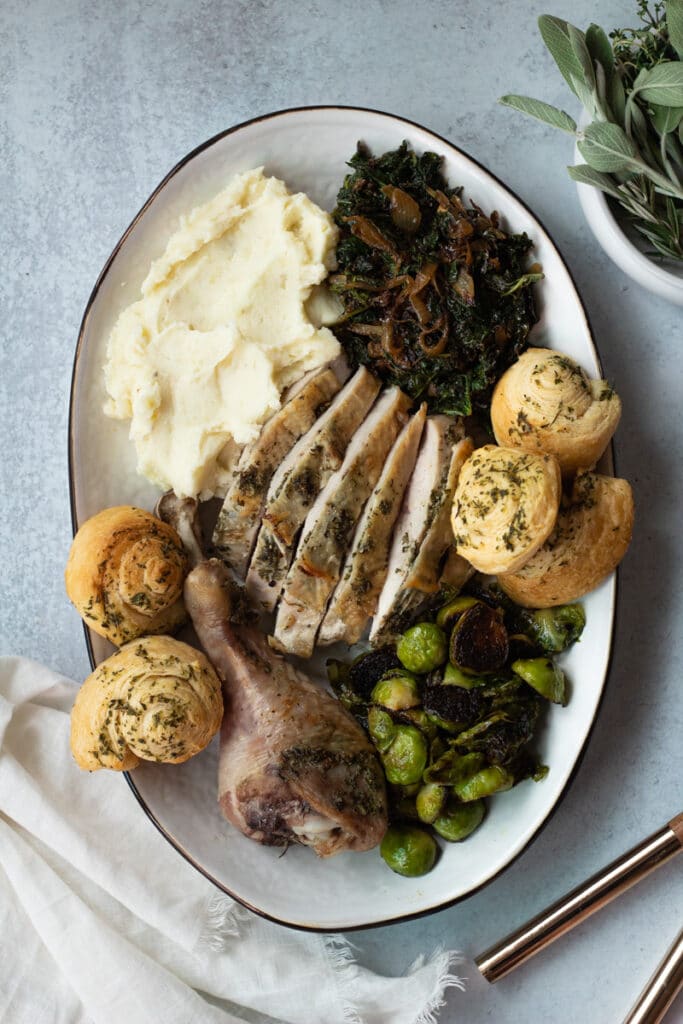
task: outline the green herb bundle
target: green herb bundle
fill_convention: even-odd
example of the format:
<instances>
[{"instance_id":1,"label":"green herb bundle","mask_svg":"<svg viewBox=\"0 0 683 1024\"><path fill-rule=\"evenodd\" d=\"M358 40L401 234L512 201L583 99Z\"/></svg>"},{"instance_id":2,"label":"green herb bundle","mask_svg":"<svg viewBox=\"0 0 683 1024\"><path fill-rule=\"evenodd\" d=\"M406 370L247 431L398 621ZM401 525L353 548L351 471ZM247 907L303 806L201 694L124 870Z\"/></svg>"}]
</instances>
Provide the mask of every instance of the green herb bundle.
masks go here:
<instances>
[{"instance_id":1,"label":"green herb bundle","mask_svg":"<svg viewBox=\"0 0 683 1024\"><path fill-rule=\"evenodd\" d=\"M683 261L683 0L650 3L638 0L639 28L615 30L608 35L594 23L584 33L564 20L545 14L538 19L542 38L574 95L581 101L591 121L581 130L569 114L541 101L519 95L505 95L499 102L576 136L584 164L567 168L572 179L597 187L620 204L629 223L652 245L649 255Z\"/></svg>"}]
</instances>

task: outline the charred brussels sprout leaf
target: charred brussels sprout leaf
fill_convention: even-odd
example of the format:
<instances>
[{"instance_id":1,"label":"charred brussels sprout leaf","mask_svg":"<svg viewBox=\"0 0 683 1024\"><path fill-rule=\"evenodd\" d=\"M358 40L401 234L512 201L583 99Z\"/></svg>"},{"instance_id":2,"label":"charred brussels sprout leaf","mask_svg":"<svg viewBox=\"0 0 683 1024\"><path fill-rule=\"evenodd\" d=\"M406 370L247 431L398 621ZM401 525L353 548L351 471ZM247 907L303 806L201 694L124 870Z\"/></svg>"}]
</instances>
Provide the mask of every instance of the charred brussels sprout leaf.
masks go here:
<instances>
[{"instance_id":1,"label":"charred brussels sprout leaf","mask_svg":"<svg viewBox=\"0 0 683 1024\"><path fill-rule=\"evenodd\" d=\"M436 621L437 625L446 630L452 628L463 612L477 603L477 599L467 595L457 597L442 607L438 612L436 616Z\"/></svg>"},{"instance_id":2,"label":"charred brussels sprout leaf","mask_svg":"<svg viewBox=\"0 0 683 1024\"><path fill-rule=\"evenodd\" d=\"M337 659L328 659L326 663L328 679L333 691L345 708L360 718L364 719L372 690L378 681L388 672L401 667L394 647L389 645L361 655L349 664Z\"/></svg>"},{"instance_id":3,"label":"charred brussels sprout leaf","mask_svg":"<svg viewBox=\"0 0 683 1024\"><path fill-rule=\"evenodd\" d=\"M483 603L477 603L462 613L455 625L451 634L450 647L450 661L458 667L476 672L495 671L504 665L508 656L508 634L501 617L498 613Z\"/></svg>"},{"instance_id":4,"label":"charred brussels sprout leaf","mask_svg":"<svg viewBox=\"0 0 683 1024\"><path fill-rule=\"evenodd\" d=\"M533 737L542 704L541 700L535 696L501 704L502 709L493 709L488 717L481 719L475 726L459 734L455 740L457 746L472 751L480 752L489 764L509 766L516 762L521 752Z\"/></svg>"},{"instance_id":5,"label":"charred brussels sprout leaf","mask_svg":"<svg viewBox=\"0 0 683 1024\"><path fill-rule=\"evenodd\" d=\"M485 707L485 700L476 689L467 690L459 686L436 684L427 684L423 691L423 708L430 714L446 722L453 723L458 723L463 727L475 721Z\"/></svg>"},{"instance_id":6,"label":"charred brussels sprout leaf","mask_svg":"<svg viewBox=\"0 0 683 1024\"><path fill-rule=\"evenodd\" d=\"M349 683L353 690L361 697L368 699L371 692L376 683L388 672L393 669L400 668L400 662L393 646L388 645L361 655L354 660L349 668Z\"/></svg>"},{"instance_id":7,"label":"charred brussels sprout leaf","mask_svg":"<svg viewBox=\"0 0 683 1024\"><path fill-rule=\"evenodd\" d=\"M451 786L468 778L484 766L486 762L484 756L478 753L462 754L454 749L449 749L436 761L429 766L424 773L424 782L433 782Z\"/></svg>"},{"instance_id":8,"label":"charred brussels sprout leaf","mask_svg":"<svg viewBox=\"0 0 683 1024\"><path fill-rule=\"evenodd\" d=\"M352 713L358 715L364 715L366 710L366 699L360 696L351 686L349 676L350 665L337 659L328 659L326 664L328 679L333 692L345 708Z\"/></svg>"},{"instance_id":9,"label":"charred brussels sprout leaf","mask_svg":"<svg viewBox=\"0 0 683 1024\"><path fill-rule=\"evenodd\" d=\"M464 689L469 690L485 685L488 681L486 677L479 676L464 671L450 661L445 667L442 681L443 685L460 687Z\"/></svg>"}]
</instances>

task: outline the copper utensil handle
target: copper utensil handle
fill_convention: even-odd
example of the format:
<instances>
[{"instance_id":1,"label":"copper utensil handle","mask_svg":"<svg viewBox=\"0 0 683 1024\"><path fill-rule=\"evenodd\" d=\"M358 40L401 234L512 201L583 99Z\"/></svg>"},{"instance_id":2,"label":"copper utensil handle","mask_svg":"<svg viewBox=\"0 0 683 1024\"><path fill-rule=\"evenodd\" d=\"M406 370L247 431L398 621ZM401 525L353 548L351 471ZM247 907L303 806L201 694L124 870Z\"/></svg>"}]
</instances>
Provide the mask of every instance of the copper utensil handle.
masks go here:
<instances>
[{"instance_id":1,"label":"copper utensil handle","mask_svg":"<svg viewBox=\"0 0 683 1024\"><path fill-rule=\"evenodd\" d=\"M664 828L610 864L517 930L476 958L475 963L484 977L490 982L497 981L595 912L681 851L683 847L683 814L679 814Z\"/></svg>"},{"instance_id":2,"label":"copper utensil handle","mask_svg":"<svg viewBox=\"0 0 683 1024\"><path fill-rule=\"evenodd\" d=\"M683 930L682 930L649 981L631 1012L625 1020L623 1024L659 1024L679 992L683 987Z\"/></svg>"}]
</instances>

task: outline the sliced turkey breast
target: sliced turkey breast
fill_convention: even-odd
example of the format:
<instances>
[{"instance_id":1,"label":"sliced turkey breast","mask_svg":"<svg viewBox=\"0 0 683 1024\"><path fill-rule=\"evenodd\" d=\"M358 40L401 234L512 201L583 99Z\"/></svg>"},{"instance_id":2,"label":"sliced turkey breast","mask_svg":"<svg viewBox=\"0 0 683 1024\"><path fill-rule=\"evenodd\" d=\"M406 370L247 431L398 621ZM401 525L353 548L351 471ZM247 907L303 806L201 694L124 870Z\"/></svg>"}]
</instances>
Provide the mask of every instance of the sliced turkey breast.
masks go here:
<instances>
[{"instance_id":1,"label":"sliced turkey breast","mask_svg":"<svg viewBox=\"0 0 683 1024\"><path fill-rule=\"evenodd\" d=\"M331 476L308 514L297 550L283 589L274 630L273 644L277 649L308 658L313 652L316 636L331 594L341 574L343 563L353 539L356 525L366 502L378 480L388 453L406 420L411 400L395 386L384 392L352 439L341 468Z\"/></svg>"},{"instance_id":2,"label":"sliced turkey breast","mask_svg":"<svg viewBox=\"0 0 683 1024\"><path fill-rule=\"evenodd\" d=\"M269 485L276 470L298 439L310 429L339 390L347 374L339 377L333 367L313 370L292 388L281 408L265 424L258 438L244 448L217 520L212 539L218 554L241 578L245 577L259 526Z\"/></svg>"},{"instance_id":3,"label":"sliced turkey breast","mask_svg":"<svg viewBox=\"0 0 683 1024\"><path fill-rule=\"evenodd\" d=\"M387 575L389 555L393 529L400 511L404 493L413 472L426 415L425 403L404 427L387 457L378 483L367 502L357 528L338 584L333 594L318 636L318 644L324 645L343 640L349 644L358 643L369 619L375 612L379 595Z\"/></svg>"},{"instance_id":4,"label":"sliced turkey breast","mask_svg":"<svg viewBox=\"0 0 683 1024\"><path fill-rule=\"evenodd\" d=\"M387 576L379 598L369 640L374 645L386 643L402 632L413 620L422 606L439 588L445 563L449 559L449 573L456 572L449 557L452 542L449 519L454 492L461 466L472 452L472 442L464 437L462 423L443 416L427 417L420 448L410 484L406 491L391 546Z\"/></svg>"},{"instance_id":5,"label":"sliced turkey breast","mask_svg":"<svg viewBox=\"0 0 683 1024\"><path fill-rule=\"evenodd\" d=\"M274 608L291 562L299 530L322 488L342 463L348 444L367 414L379 391L380 381L362 366L336 396L327 410L297 442L273 475L268 492L262 521L246 579L247 590L252 601L267 610Z\"/></svg>"}]
</instances>

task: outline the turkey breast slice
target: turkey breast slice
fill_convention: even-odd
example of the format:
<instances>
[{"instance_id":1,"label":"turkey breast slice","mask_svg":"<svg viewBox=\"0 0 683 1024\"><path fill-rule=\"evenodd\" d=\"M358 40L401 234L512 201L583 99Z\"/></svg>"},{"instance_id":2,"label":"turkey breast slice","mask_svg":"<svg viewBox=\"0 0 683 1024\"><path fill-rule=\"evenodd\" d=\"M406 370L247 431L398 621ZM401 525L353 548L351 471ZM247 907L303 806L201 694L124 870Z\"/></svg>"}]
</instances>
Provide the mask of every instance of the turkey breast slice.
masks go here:
<instances>
[{"instance_id":1,"label":"turkey breast slice","mask_svg":"<svg viewBox=\"0 0 683 1024\"><path fill-rule=\"evenodd\" d=\"M350 441L367 414L380 389L380 381L362 366L335 397L330 406L294 446L273 475L268 491L260 529L246 579L247 592L255 605L270 611L274 608L292 559L298 533L321 489L341 464Z\"/></svg>"},{"instance_id":2,"label":"turkey breast slice","mask_svg":"<svg viewBox=\"0 0 683 1024\"><path fill-rule=\"evenodd\" d=\"M340 388L348 373L338 375L333 366L312 371L292 388L283 405L266 423L257 439L244 448L217 520L212 540L218 554L241 578L245 577L264 508L267 493L273 474L299 438L311 428Z\"/></svg>"},{"instance_id":3,"label":"turkey breast slice","mask_svg":"<svg viewBox=\"0 0 683 1024\"><path fill-rule=\"evenodd\" d=\"M343 563L353 539L356 525L366 502L378 480L388 453L406 420L411 401L399 388L393 387L383 393L351 441L341 468L332 475L308 514L294 560L287 576L278 609L272 645L281 651L309 658L314 648L316 636L331 594L341 574Z\"/></svg>"},{"instance_id":4,"label":"turkey breast slice","mask_svg":"<svg viewBox=\"0 0 683 1024\"><path fill-rule=\"evenodd\" d=\"M380 595L370 635L370 641L374 646L388 642L410 625L430 596L438 591L446 561L451 575L456 574L450 555L453 543L449 519L454 492L461 466L472 452L472 442L464 437L462 423L443 416L428 417L411 482L407 488L391 546L387 576Z\"/></svg>"},{"instance_id":5,"label":"turkey breast slice","mask_svg":"<svg viewBox=\"0 0 683 1024\"><path fill-rule=\"evenodd\" d=\"M404 427L394 444L384 464L380 478L366 505L359 522L338 584L333 594L318 636L318 644L325 645L342 640L351 645L360 640L369 619L375 612L379 595L387 575L389 552L393 529L400 510L404 493L413 472L426 415L425 403Z\"/></svg>"}]
</instances>

